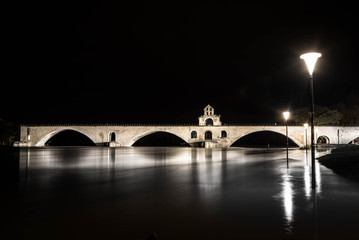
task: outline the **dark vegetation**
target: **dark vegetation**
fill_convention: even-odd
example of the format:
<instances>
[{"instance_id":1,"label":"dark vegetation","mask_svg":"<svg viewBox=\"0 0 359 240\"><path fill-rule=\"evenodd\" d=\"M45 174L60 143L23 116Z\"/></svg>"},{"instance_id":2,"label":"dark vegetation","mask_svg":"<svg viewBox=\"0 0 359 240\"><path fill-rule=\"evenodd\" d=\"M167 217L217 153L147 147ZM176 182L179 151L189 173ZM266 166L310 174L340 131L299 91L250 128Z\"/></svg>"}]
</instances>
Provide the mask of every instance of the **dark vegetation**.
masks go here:
<instances>
[{"instance_id":1,"label":"dark vegetation","mask_svg":"<svg viewBox=\"0 0 359 240\"><path fill-rule=\"evenodd\" d=\"M330 106L329 107L317 105L315 106L314 123L316 126L331 125L359 125L359 96L357 92L353 92L349 95L348 95L344 101ZM290 123L297 125L302 125L305 123L309 123L309 108L301 108L297 109L294 109L292 115L290 119Z\"/></svg>"},{"instance_id":2,"label":"dark vegetation","mask_svg":"<svg viewBox=\"0 0 359 240\"><path fill-rule=\"evenodd\" d=\"M353 146L349 146L337 148L332 150L330 154L318 158L319 162L323 165L332 170L336 173L343 176L354 180L359 181L359 148L358 144Z\"/></svg>"},{"instance_id":3,"label":"dark vegetation","mask_svg":"<svg viewBox=\"0 0 359 240\"><path fill-rule=\"evenodd\" d=\"M4 120L0 118L0 145L3 146L9 146L14 144L17 134L18 130L18 127L12 122Z\"/></svg>"}]
</instances>

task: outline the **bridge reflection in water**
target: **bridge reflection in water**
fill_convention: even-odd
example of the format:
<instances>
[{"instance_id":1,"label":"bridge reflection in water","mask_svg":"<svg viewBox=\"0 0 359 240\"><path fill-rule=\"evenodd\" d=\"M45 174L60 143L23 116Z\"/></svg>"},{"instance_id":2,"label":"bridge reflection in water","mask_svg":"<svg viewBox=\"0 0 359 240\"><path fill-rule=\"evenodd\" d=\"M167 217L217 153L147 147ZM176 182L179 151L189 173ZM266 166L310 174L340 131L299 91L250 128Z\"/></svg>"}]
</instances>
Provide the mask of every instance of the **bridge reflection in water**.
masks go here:
<instances>
[{"instance_id":1,"label":"bridge reflection in water","mask_svg":"<svg viewBox=\"0 0 359 240\"><path fill-rule=\"evenodd\" d=\"M357 222L351 220L359 214L358 202L359 202L358 184L338 177L329 170L317 164L317 190L313 192L310 186L310 166L305 151L290 150L290 169L286 168L285 149L272 149L216 148L212 149L167 147L108 148L91 147L49 147L43 148L20 149L20 165L19 197L9 208L26 208L32 211L31 221L20 221L31 216L24 216L22 212L14 211L15 218L19 220L25 235L30 238L36 236L40 238L48 233L42 230L44 220L49 231L61 232L59 237L71 239L78 237L89 238L97 235L109 239L116 239L119 235L126 239L134 238L143 239L154 231L163 238L169 239L184 235L188 239L209 238L213 237L224 239L230 236L257 239L286 239L289 235L298 239L318 235L319 239L347 238L358 233ZM340 212L332 209L340 206Z\"/></svg>"}]
</instances>

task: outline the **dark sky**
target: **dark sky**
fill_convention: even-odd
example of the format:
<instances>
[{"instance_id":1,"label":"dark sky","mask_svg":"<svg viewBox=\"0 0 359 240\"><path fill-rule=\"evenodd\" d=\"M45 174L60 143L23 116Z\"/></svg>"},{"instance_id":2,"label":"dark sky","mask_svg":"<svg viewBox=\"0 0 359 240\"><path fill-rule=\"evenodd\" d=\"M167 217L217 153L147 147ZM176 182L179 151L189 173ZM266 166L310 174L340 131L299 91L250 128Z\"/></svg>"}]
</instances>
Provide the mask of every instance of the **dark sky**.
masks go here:
<instances>
[{"instance_id":1,"label":"dark sky","mask_svg":"<svg viewBox=\"0 0 359 240\"><path fill-rule=\"evenodd\" d=\"M196 123L206 105L210 103L221 116L224 123L251 123L274 122L281 118L281 112L309 105L309 88L308 74L303 61L298 57L309 50L322 52L315 71L315 100L317 104L329 106L343 101L349 93L359 90L358 57L359 29L356 3L349 5L324 1L313 5L308 1L292 1L286 5L260 4L220 4L210 0L207 4L187 4L182 1L167 3L137 3L132 5L120 3L58 2L48 1L40 3L27 3L10 7L5 29L7 42L5 72L9 72L3 80L0 117L20 123L50 123L54 122L69 123L77 122L96 123Z\"/></svg>"}]
</instances>

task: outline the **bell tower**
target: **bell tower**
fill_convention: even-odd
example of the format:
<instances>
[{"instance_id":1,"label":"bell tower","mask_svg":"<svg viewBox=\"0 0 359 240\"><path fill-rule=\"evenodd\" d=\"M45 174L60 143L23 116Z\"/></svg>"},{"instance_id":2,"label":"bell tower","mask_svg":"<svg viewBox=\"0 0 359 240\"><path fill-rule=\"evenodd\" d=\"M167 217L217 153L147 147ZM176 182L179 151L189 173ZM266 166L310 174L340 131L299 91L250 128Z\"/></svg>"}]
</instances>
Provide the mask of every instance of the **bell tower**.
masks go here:
<instances>
[{"instance_id":1,"label":"bell tower","mask_svg":"<svg viewBox=\"0 0 359 240\"><path fill-rule=\"evenodd\" d=\"M220 126L222 125L220 119L220 115L218 115L214 114L214 108L208 104L204 109L204 115L200 116L199 119L199 125L202 126Z\"/></svg>"}]
</instances>

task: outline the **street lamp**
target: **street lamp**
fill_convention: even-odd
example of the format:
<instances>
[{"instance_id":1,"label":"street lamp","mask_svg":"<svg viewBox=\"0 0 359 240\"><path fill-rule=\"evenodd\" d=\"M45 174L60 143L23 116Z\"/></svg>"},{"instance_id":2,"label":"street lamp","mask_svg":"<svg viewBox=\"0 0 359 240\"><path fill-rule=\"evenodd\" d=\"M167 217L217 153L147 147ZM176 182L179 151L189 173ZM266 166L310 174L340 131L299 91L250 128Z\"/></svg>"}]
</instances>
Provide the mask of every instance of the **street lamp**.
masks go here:
<instances>
[{"instance_id":1,"label":"street lamp","mask_svg":"<svg viewBox=\"0 0 359 240\"><path fill-rule=\"evenodd\" d=\"M306 123L304 124L305 132L305 145L306 151L308 146L307 143L307 132L308 124Z\"/></svg>"},{"instance_id":2,"label":"street lamp","mask_svg":"<svg viewBox=\"0 0 359 240\"><path fill-rule=\"evenodd\" d=\"M307 66L308 71L310 76L310 80L311 98L311 110L310 114L311 128L311 152L312 172L312 188L314 189L316 188L315 177L315 157L314 136L314 91L313 76L314 68L318 58L321 57L321 53L311 52L309 53L303 54L299 57L304 60Z\"/></svg>"},{"instance_id":3,"label":"street lamp","mask_svg":"<svg viewBox=\"0 0 359 240\"><path fill-rule=\"evenodd\" d=\"M288 152L288 126L287 121L289 117L290 113L291 112L283 112L283 116L286 122L286 148L287 164L287 168L289 168Z\"/></svg>"}]
</instances>

